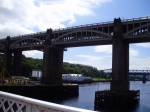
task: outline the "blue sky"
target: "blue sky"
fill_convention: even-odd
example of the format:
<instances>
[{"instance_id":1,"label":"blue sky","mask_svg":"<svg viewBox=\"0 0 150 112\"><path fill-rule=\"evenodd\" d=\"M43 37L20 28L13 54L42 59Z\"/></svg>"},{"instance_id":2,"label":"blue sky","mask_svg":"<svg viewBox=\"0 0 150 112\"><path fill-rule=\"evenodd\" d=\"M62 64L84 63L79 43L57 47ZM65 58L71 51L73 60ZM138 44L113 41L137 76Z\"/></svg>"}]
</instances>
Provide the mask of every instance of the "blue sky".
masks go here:
<instances>
[{"instance_id":1,"label":"blue sky","mask_svg":"<svg viewBox=\"0 0 150 112\"><path fill-rule=\"evenodd\" d=\"M79 25L84 24L97 23L102 22L113 21L114 18L120 17L123 19L134 18L139 17L150 16L150 6L149 8L150 0L41 0L37 1L33 0L1 0L0 9L0 37L3 38L9 35L13 36L14 35L30 33L34 32L43 31L50 27L54 29L59 28ZM93 66L99 69L104 69L111 68L112 60L112 52L111 45L107 46L97 46L87 47L69 48L64 54L64 61L74 63L85 64ZM150 47L150 43L142 44L134 44L130 45L130 69L150 69L150 55L149 51ZM31 52L27 51L28 52L23 52L26 56L31 57L38 58L42 58L42 52L34 51Z\"/></svg>"}]
</instances>

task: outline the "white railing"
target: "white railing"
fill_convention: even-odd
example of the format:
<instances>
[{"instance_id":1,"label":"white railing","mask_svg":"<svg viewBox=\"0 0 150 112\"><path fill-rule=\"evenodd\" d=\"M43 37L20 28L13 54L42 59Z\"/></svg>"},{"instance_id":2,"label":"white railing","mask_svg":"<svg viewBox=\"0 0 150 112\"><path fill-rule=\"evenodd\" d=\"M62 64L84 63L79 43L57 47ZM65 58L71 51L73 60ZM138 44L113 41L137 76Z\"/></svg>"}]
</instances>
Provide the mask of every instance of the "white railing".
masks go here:
<instances>
[{"instance_id":1,"label":"white railing","mask_svg":"<svg viewBox=\"0 0 150 112\"><path fill-rule=\"evenodd\" d=\"M26 97L18 95L13 94L0 91L0 112L93 112L95 111L88 110L72 107L61 105L53 103L43 101L39 100Z\"/></svg>"}]
</instances>

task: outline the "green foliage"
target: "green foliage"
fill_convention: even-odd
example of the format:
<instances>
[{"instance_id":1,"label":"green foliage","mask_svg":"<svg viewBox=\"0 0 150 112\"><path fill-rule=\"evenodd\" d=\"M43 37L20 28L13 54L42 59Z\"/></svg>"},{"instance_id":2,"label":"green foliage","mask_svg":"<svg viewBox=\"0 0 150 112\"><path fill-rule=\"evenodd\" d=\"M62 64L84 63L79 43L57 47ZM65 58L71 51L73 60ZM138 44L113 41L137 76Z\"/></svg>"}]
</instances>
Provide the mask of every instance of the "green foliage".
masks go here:
<instances>
[{"instance_id":1,"label":"green foliage","mask_svg":"<svg viewBox=\"0 0 150 112\"><path fill-rule=\"evenodd\" d=\"M72 73L82 74L86 76L95 77L103 77L105 76L103 72L104 71L101 71L94 67L85 65L77 64L73 64L64 62L63 66L63 70L62 72L63 74ZM43 61L42 59L38 59L28 58L24 56L22 56L22 74L24 74L24 76L31 76L32 70L35 69L41 69L42 71ZM2 69L2 67L5 67L6 61L5 57L4 55L0 55L0 69ZM12 66L13 69L13 65L10 63Z\"/></svg>"},{"instance_id":2,"label":"green foliage","mask_svg":"<svg viewBox=\"0 0 150 112\"><path fill-rule=\"evenodd\" d=\"M63 74L72 73L82 74L86 76L95 77L103 77L105 76L103 72L104 71L101 71L94 67L85 65L77 64L73 64L64 62L63 66L63 70L62 72ZM24 58L23 63L23 68L24 74L28 74L30 77L32 70L33 69L41 69L42 71L42 67L43 63L42 59L25 58Z\"/></svg>"},{"instance_id":3,"label":"green foliage","mask_svg":"<svg viewBox=\"0 0 150 112\"><path fill-rule=\"evenodd\" d=\"M94 67L85 65L77 64L64 63L64 67L63 71L64 75L66 73L73 73L82 74L86 76L95 77L100 77L104 76L104 75L103 71L101 71Z\"/></svg>"},{"instance_id":4,"label":"green foliage","mask_svg":"<svg viewBox=\"0 0 150 112\"><path fill-rule=\"evenodd\" d=\"M25 76L31 76L32 70L35 69L42 69L42 60L40 59L26 58L24 56L22 63L22 71Z\"/></svg>"}]
</instances>

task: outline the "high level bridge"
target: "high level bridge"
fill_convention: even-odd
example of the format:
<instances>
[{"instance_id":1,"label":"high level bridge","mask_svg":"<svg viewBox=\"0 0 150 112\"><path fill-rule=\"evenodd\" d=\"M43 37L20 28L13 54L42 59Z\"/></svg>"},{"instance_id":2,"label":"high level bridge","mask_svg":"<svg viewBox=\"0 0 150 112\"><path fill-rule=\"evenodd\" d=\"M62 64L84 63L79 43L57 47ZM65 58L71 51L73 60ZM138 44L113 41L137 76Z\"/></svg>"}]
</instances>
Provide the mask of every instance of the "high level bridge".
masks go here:
<instances>
[{"instance_id":1,"label":"high level bridge","mask_svg":"<svg viewBox=\"0 0 150 112\"><path fill-rule=\"evenodd\" d=\"M44 53L44 57L42 82L46 84L61 84L61 73L63 61L63 56L64 48L73 47L87 46L96 45L106 45L113 44L112 69L112 77L111 90L128 90L129 88L128 76L129 62L129 44L132 43L150 42L150 17L141 17L143 18L138 18L123 20L119 18L111 22L100 23L83 25L74 27L64 28L56 30L48 29L44 32L35 33L33 34L21 35L13 37L8 36L8 37L0 40L0 51L6 55L7 59L7 69L10 73L11 67L11 63L13 63L13 74L17 75L21 74L20 64L22 51L31 50L42 50ZM12 55L14 56L12 60Z\"/></svg>"}]
</instances>

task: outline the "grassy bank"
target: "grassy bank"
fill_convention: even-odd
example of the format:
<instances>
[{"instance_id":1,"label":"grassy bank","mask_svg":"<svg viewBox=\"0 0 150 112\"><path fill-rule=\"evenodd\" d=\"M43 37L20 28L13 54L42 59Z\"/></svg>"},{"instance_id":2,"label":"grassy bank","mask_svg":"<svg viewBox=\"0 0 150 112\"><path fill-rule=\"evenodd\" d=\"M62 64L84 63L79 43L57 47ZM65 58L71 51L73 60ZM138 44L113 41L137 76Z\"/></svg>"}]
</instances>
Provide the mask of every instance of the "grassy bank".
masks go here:
<instances>
[{"instance_id":1,"label":"grassy bank","mask_svg":"<svg viewBox=\"0 0 150 112\"><path fill-rule=\"evenodd\" d=\"M111 78L107 78L97 77L92 79L94 80L92 81L97 82L110 82L111 80Z\"/></svg>"}]
</instances>

